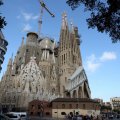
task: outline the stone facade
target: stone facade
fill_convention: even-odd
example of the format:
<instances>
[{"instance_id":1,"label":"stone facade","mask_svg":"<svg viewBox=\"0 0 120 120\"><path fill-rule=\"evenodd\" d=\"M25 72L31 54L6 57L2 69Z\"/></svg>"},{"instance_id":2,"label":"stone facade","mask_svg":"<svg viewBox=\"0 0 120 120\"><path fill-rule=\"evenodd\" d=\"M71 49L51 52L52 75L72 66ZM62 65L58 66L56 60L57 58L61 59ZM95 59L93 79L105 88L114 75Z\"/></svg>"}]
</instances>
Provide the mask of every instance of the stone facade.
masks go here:
<instances>
[{"instance_id":1,"label":"stone facade","mask_svg":"<svg viewBox=\"0 0 120 120\"><path fill-rule=\"evenodd\" d=\"M7 50L7 48L8 42L6 41L4 36L0 28L0 72L2 68L1 66L4 60L4 56Z\"/></svg>"},{"instance_id":2,"label":"stone facade","mask_svg":"<svg viewBox=\"0 0 120 120\"><path fill-rule=\"evenodd\" d=\"M56 42L52 39L47 37L42 38L35 33L30 31L27 35L26 42L24 42L24 37L22 40L21 46L20 46L14 59L12 58L11 57L8 63L7 69L1 80L0 85L0 100L3 106L9 105L9 109L11 110L12 106L23 108L27 108L29 102L35 99L42 100L50 101L54 99L59 97L70 98L90 98L91 94L88 82L88 80L83 67L82 64L81 54L79 46L80 44L80 38L78 32L78 28L73 26L72 23L70 29L67 22L67 17L65 13L63 13L62 18L62 24L60 34L60 39L59 43L54 43Z\"/></svg>"},{"instance_id":3,"label":"stone facade","mask_svg":"<svg viewBox=\"0 0 120 120\"><path fill-rule=\"evenodd\" d=\"M110 98L110 102L111 104L112 110L116 110L120 111L120 97L112 97L114 98Z\"/></svg>"}]
</instances>

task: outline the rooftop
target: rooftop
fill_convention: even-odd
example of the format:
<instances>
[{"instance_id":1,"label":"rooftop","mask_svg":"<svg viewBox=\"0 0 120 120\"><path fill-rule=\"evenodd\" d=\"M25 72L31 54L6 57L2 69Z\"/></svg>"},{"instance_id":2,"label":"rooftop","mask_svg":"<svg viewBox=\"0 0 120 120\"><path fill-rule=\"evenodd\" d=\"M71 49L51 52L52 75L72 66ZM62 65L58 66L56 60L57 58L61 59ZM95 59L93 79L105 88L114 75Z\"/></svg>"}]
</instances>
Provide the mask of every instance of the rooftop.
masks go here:
<instances>
[{"instance_id":1,"label":"rooftop","mask_svg":"<svg viewBox=\"0 0 120 120\"><path fill-rule=\"evenodd\" d=\"M92 99L86 98L57 98L52 101L53 102L91 102L98 103L98 102Z\"/></svg>"}]
</instances>

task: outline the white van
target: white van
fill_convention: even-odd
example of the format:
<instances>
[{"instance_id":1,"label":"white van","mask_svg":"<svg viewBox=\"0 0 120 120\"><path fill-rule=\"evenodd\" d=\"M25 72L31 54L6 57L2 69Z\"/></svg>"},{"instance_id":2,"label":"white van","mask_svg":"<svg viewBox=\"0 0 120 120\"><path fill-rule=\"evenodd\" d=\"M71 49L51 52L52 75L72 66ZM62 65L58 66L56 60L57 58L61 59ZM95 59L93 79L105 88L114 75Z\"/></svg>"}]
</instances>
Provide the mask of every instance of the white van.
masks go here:
<instances>
[{"instance_id":1,"label":"white van","mask_svg":"<svg viewBox=\"0 0 120 120\"><path fill-rule=\"evenodd\" d=\"M20 120L26 120L27 118L27 113L25 112L10 112L7 114L11 114L16 115L20 117Z\"/></svg>"},{"instance_id":2,"label":"white van","mask_svg":"<svg viewBox=\"0 0 120 120\"><path fill-rule=\"evenodd\" d=\"M5 116L6 116L10 119L8 120L21 120L20 117L20 115L9 112L10 113L6 113Z\"/></svg>"}]
</instances>

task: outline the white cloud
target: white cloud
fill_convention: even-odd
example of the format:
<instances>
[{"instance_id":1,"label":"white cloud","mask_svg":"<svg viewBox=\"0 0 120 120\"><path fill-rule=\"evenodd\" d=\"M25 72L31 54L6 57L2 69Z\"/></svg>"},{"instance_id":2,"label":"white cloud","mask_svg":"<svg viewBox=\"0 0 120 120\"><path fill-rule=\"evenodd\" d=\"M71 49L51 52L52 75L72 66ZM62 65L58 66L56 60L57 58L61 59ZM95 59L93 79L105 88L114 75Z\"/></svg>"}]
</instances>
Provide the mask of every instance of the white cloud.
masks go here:
<instances>
[{"instance_id":1,"label":"white cloud","mask_svg":"<svg viewBox=\"0 0 120 120\"><path fill-rule=\"evenodd\" d=\"M116 59L117 57L115 52L104 52L100 58L101 61L105 61L112 60Z\"/></svg>"},{"instance_id":2,"label":"white cloud","mask_svg":"<svg viewBox=\"0 0 120 120\"><path fill-rule=\"evenodd\" d=\"M21 13L23 17L25 20L25 21L34 20L38 19L39 15L34 15L31 13L21 12L23 13Z\"/></svg>"},{"instance_id":3,"label":"white cloud","mask_svg":"<svg viewBox=\"0 0 120 120\"><path fill-rule=\"evenodd\" d=\"M97 59L93 53L91 56L89 56L86 63L88 64L86 64L87 66L87 70L91 72L97 71L96 70L100 67L101 63L98 61L97 60Z\"/></svg>"},{"instance_id":4,"label":"white cloud","mask_svg":"<svg viewBox=\"0 0 120 120\"><path fill-rule=\"evenodd\" d=\"M22 14L25 20L28 21L32 18L32 14L28 13L22 12Z\"/></svg>"},{"instance_id":5,"label":"white cloud","mask_svg":"<svg viewBox=\"0 0 120 120\"><path fill-rule=\"evenodd\" d=\"M23 31L27 32L30 31L32 27L28 24L27 24L25 25L24 26Z\"/></svg>"},{"instance_id":6,"label":"white cloud","mask_svg":"<svg viewBox=\"0 0 120 120\"><path fill-rule=\"evenodd\" d=\"M31 20L35 20L39 18L39 15L34 15L34 14L21 11L20 15L19 15L15 18L20 19L22 19L23 23L25 23L23 27L22 31L27 32L29 32L31 29L32 28L30 24Z\"/></svg>"},{"instance_id":7,"label":"white cloud","mask_svg":"<svg viewBox=\"0 0 120 120\"><path fill-rule=\"evenodd\" d=\"M116 53L114 52L103 52L103 53L100 57L96 57L95 54L90 55L87 59L86 64L87 65L85 65L87 70L90 72L94 72L103 64L107 61L111 60L115 60L117 57Z\"/></svg>"},{"instance_id":8,"label":"white cloud","mask_svg":"<svg viewBox=\"0 0 120 120\"><path fill-rule=\"evenodd\" d=\"M20 19L22 17L19 15L18 14L17 19Z\"/></svg>"},{"instance_id":9,"label":"white cloud","mask_svg":"<svg viewBox=\"0 0 120 120\"><path fill-rule=\"evenodd\" d=\"M37 16L32 16L32 20L33 19L35 20L39 18L39 15L35 15Z\"/></svg>"}]
</instances>

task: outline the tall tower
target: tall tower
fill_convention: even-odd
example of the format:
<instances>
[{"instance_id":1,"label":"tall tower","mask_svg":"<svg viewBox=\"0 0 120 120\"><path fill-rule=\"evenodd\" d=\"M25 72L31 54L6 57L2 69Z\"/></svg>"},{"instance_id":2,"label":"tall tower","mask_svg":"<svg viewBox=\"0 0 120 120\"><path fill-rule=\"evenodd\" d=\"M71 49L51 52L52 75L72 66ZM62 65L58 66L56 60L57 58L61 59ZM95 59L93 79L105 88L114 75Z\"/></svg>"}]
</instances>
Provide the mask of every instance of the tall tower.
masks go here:
<instances>
[{"instance_id":1,"label":"tall tower","mask_svg":"<svg viewBox=\"0 0 120 120\"><path fill-rule=\"evenodd\" d=\"M69 33L70 35L67 21L67 18L66 13L63 13L62 16L62 25L60 33L60 37L59 50L59 65L63 71L64 66L69 63L68 62L68 60L70 64L72 62L71 59L72 61L71 56L71 42L70 44L71 41L69 39Z\"/></svg>"},{"instance_id":2,"label":"tall tower","mask_svg":"<svg viewBox=\"0 0 120 120\"><path fill-rule=\"evenodd\" d=\"M71 23L70 31L69 28L67 20L67 16L66 13L63 13L62 16L62 24L60 33L60 37L59 50L58 62L60 69L62 72L61 76L60 77L60 93L64 93L62 94L64 97L65 87L66 83L67 85L68 79L78 67L82 65L82 62L80 53L79 44L80 46L79 40L78 31L77 27L74 27Z\"/></svg>"},{"instance_id":3,"label":"tall tower","mask_svg":"<svg viewBox=\"0 0 120 120\"><path fill-rule=\"evenodd\" d=\"M10 75L11 75L12 67L12 58L13 60L12 56L9 60L7 67L7 74Z\"/></svg>"},{"instance_id":4,"label":"tall tower","mask_svg":"<svg viewBox=\"0 0 120 120\"><path fill-rule=\"evenodd\" d=\"M74 24L71 23L70 37L71 45L71 53L72 57L71 55L72 61L72 63L76 70L79 66L82 66L82 62L80 49L79 44L80 46L80 37L78 33L78 28L72 25Z\"/></svg>"},{"instance_id":5,"label":"tall tower","mask_svg":"<svg viewBox=\"0 0 120 120\"><path fill-rule=\"evenodd\" d=\"M30 57L34 55L36 58L37 65L39 63L39 59L41 54L41 51L38 44L38 34L34 32L30 32L28 33L27 34L26 47L26 52L25 50L26 55L25 58L26 56L25 63L25 64L29 62L30 61Z\"/></svg>"}]
</instances>

